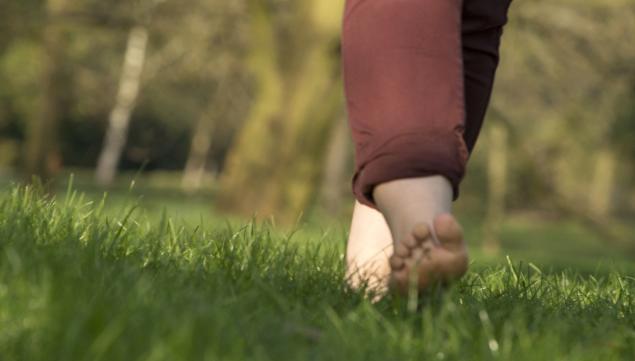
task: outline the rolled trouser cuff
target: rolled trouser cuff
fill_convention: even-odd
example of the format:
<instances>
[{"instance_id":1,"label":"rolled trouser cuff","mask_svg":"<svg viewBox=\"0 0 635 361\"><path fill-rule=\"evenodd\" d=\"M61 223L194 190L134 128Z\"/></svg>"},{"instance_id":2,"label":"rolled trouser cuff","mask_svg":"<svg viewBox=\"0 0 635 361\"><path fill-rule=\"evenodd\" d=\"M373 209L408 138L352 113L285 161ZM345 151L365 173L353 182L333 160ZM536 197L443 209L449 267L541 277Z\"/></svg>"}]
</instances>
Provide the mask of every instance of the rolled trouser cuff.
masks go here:
<instances>
[{"instance_id":1,"label":"rolled trouser cuff","mask_svg":"<svg viewBox=\"0 0 635 361\"><path fill-rule=\"evenodd\" d=\"M352 188L356 199L361 203L377 210L377 206L373 198L373 190L376 185L398 179L425 177L439 175L444 176L451 183L453 191L453 201L459 197L459 186L465 174L468 152L462 137L462 131L458 129L452 133L440 134L434 134L428 130L394 136L372 155L368 156L366 161L359 164L352 179Z\"/></svg>"}]
</instances>

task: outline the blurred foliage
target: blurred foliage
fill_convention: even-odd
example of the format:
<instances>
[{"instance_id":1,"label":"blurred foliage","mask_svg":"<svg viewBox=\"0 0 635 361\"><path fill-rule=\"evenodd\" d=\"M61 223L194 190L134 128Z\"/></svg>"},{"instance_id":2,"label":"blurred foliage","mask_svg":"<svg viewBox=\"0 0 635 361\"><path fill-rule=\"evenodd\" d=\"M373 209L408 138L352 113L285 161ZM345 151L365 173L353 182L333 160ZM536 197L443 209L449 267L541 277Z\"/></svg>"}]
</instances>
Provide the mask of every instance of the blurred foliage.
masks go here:
<instances>
[{"instance_id":1,"label":"blurred foliage","mask_svg":"<svg viewBox=\"0 0 635 361\"><path fill-rule=\"evenodd\" d=\"M239 1L118 1L105 3L97 1L52 1L62 8L50 17L64 24L64 79L58 86L63 98L68 98L59 115L59 123L62 155L65 165L93 167L100 149L108 113L113 105L128 30L135 22L143 22L150 28L151 44L139 102L134 117L129 145L124 156L123 167L137 169L147 161L149 168L180 169L186 156L192 122L207 105L221 81L235 84L231 91L238 104L226 114L227 118L218 130L219 143L229 147L227 138L240 124L240 114L250 90L249 80L241 68L240 54L245 51L247 34L241 29L242 6ZM0 122L2 139L25 140L25 125L38 115L41 98L42 49L40 33L45 25L46 1L9 1L2 14L12 21L2 21L3 30L0 34L1 57Z\"/></svg>"},{"instance_id":2,"label":"blurred foliage","mask_svg":"<svg viewBox=\"0 0 635 361\"><path fill-rule=\"evenodd\" d=\"M220 191L219 203L226 209L244 213L277 214L288 220L320 201L320 189L350 184L352 148L332 147L344 120L339 68L339 30L343 1L297 0L115 0L0 0L0 167L25 169L25 145L46 112L45 104L55 105L53 128L40 142L52 142L49 152L58 152L61 166L93 168L102 147L108 117L115 104L128 34L134 26L144 26L149 32L148 52L120 168L126 170L182 170L188 162L218 180ZM505 208L557 209L600 224L617 215L632 216L635 212L634 168L635 148L635 48L629 40L635 29L635 0L515 0L510 10L510 21L504 32L501 64L493 101L486 123L497 123L506 133L507 171L502 173L508 191L495 197ZM483 200L493 184L488 166L489 133L485 131L471 162L463 198ZM45 44L54 28L56 61L52 62ZM343 176L333 177L343 165L349 167ZM48 71L53 83L49 88L43 85ZM198 141L203 147L195 147L194 136L204 134Z\"/></svg>"},{"instance_id":3,"label":"blurred foliage","mask_svg":"<svg viewBox=\"0 0 635 361\"><path fill-rule=\"evenodd\" d=\"M633 203L625 194L632 194L633 188L630 181L632 157L621 150L625 144L631 144L635 138L629 135L635 127L632 116L625 112L635 101L631 90L635 81L635 47L626 40L635 29L635 1L592 1L564 0L556 1L517 1L512 9L510 23L505 33L502 60L491 112L491 120L504 122L512 133L513 140L512 157L519 160L511 163L515 201L520 204L536 200L536 184L540 184L551 202L574 213L580 212L602 220L617 208L633 208Z\"/></svg>"}]
</instances>

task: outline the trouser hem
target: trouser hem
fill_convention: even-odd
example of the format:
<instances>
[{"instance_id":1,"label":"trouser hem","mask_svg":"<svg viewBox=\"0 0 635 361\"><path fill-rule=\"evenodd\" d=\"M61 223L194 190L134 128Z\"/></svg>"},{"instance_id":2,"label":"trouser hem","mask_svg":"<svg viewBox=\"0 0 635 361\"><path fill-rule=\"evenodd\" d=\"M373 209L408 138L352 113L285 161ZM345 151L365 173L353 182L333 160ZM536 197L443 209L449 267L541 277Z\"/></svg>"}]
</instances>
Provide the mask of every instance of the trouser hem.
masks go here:
<instances>
[{"instance_id":1,"label":"trouser hem","mask_svg":"<svg viewBox=\"0 0 635 361\"><path fill-rule=\"evenodd\" d=\"M378 209L373 197L373 190L376 185L398 179L425 177L440 175L445 177L452 184L453 200L457 200L459 196L459 186L465 174L465 170L468 154L462 139L462 134L458 132L450 135L433 137L415 133L398 137L399 141L386 144L381 150L368 161L357 168L352 180L352 187L355 197L359 202L372 208Z\"/></svg>"}]
</instances>

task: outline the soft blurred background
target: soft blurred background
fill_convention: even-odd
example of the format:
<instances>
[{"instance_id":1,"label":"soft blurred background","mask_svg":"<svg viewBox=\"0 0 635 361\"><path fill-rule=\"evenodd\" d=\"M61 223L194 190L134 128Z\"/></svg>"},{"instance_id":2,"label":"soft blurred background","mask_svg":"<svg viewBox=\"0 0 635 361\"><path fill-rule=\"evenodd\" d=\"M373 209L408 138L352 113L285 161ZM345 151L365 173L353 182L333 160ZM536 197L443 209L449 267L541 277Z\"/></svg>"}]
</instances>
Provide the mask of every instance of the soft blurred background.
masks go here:
<instances>
[{"instance_id":1,"label":"soft blurred background","mask_svg":"<svg viewBox=\"0 0 635 361\"><path fill-rule=\"evenodd\" d=\"M346 121L339 65L339 36L343 0L0 0L0 187L4 193L15 183L31 182L38 177L53 196L63 196L71 179L74 187L96 201L106 193L114 213L126 202L136 202L150 218L166 213L194 226L198 222L241 222L253 217L272 220L281 230L298 229L301 236L344 242L353 203L350 187L353 165L353 150ZM503 261L505 256L551 267L630 267L635 259L635 167L635 7L635 0L514 0L503 41L502 57L493 102L455 209L465 226L476 260Z\"/></svg>"}]
</instances>

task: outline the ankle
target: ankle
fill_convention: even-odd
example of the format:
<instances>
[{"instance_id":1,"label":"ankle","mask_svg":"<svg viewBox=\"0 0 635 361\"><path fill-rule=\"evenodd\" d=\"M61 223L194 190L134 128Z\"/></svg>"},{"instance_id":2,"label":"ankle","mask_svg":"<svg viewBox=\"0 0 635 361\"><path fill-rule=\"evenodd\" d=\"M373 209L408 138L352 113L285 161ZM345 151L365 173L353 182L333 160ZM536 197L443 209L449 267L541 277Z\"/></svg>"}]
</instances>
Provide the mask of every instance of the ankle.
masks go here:
<instances>
[{"instance_id":1,"label":"ankle","mask_svg":"<svg viewBox=\"0 0 635 361\"><path fill-rule=\"evenodd\" d=\"M373 189L373 196L379 209L383 214L390 228L394 240L398 240L408 235L417 223L425 223L431 227L435 217L441 214L451 212L453 191L450 183L444 176L433 176L429 177L400 179L380 184Z\"/></svg>"}]
</instances>

